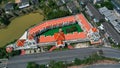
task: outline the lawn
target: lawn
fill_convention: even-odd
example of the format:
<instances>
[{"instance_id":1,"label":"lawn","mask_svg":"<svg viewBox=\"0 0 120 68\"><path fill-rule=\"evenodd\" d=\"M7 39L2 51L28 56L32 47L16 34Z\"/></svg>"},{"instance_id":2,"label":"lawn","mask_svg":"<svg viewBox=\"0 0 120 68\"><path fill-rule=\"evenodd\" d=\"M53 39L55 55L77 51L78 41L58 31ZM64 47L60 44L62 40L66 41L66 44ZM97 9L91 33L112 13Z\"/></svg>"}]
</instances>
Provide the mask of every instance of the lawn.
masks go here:
<instances>
[{"instance_id":1,"label":"lawn","mask_svg":"<svg viewBox=\"0 0 120 68\"><path fill-rule=\"evenodd\" d=\"M10 42L15 40L16 39L20 38L26 29L27 29L33 25L37 24L41 22L43 20L44 16L39 14L40 13L31 13L27 15L26 15L16 18L13 20L12 20L10 25L5 29L1 29L0 32L0 47L1 47Z\"/></svg>"},{"instance_id":2,"label":"lawn","mask_svg":"<svg viewBox=\"0 0 120 68\"><path fill-rule=\"evenodd\" d=\"M67 34L67 30L66 32L67 29L71 29L73 26L77 28L77 32L82 32L83 31L79 25L77 24L73 24L71 25L66 26L60 28L63 28L62 29L65 34ZM40 35L44 35L47 36L52 35L50 36L55 35L53 34L59 31L60 27L58 28L56 28L48 30ZM73 33L72 31L71 33Z\"/></svg>"}]
</instances>

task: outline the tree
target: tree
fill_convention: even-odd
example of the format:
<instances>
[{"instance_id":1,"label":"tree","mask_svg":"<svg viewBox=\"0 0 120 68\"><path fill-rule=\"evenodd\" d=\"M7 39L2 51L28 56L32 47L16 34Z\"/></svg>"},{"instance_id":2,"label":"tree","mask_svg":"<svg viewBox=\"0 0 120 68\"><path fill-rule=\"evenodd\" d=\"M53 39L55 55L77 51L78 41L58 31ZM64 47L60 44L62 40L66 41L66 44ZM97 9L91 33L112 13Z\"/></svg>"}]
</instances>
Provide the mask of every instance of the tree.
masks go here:
<instances>
[{"instance_id":1,"label":"tree","mask_svg":"<svg viewBox=\"0 0 120 68\"><path fill-rule=\"evenodd\" d=\"M27 67L28 68L39 68L39 65L33 62L28 62Z\"/></svg>"},{"instance_id":2,"label":"tree","mask_svg":"<svg viewBox=\"0 0 120 68\"><path fill-rule=\"evenodd\" d=\"M53 61L50 61L50 62L49 66L50 64L49 68L67 68L63 62L61 61L57 62Z\"/></svg>"},{"instance_id":3,"label":"tree","mask_svg":"<svg viewBox=\"0 0 120 68\"><path fill-rule=\"evenodd\" d=\"M2 0L0 0L0 5L2 2Z\"/></svg>"},{"instance_id":4,"label":"tree","mask_svg":"<svg viewBox=\"0 0 120 68\"><path fill-rule=\"evenodd\" d=\"M0 24L3 23L1 24L8 25L10 22L6 15L3 15L3 17L0 17Z\"/></svg>"},{"instance_id":5,"label":"tree","mask_svg":"<svg viewBox=\"0 0 120 68\"><path fill-rule=\"evenodd\" d=\"M56 10L48 12L47 17L48 19L52 19L62 17L66 16L71 15L68 11L63 11L58 9L58 11L56 8Z\"/></svg>"},{"instance_id":6,"label":"tree","mask_svg":"<svg viewBox=\"0 0 120 68\"><path fill-rule=\"evenodd\" d=\"M43 65L39 65L39 68L46 68L46 66L42 64Z\"/></svg>"},{"instance_id":7,"label":"tree","mask_svg":"<svg viewBox=\"0 0 120 68\"><path fill-rule=\"evenodd\" d=\"M0 59L7 58L8 57L6 52L5 48L0 48Z\"/></svg>"},{"instance_id":8,"label":"tree","mask_svg":"<svg viewBox=\"0 0 120 68\"><path fill-rule=\"evenodd\" d=\"M103 7L106 6L109 10L113 10L114 6L111 2L112 1L107 1L109 2L105 2L101 3L102 8Z\"/></svg>"},{"instance_id":9,"label":"tree","mask_svg":"<svg viewBox=\"0 0 120 68\"><path fill-rule=\"evenodd\" d=\"M77 58L75 58L74 63L76 65L80 65L81 64L81 60Z\"/></svg>"}]
</instances>

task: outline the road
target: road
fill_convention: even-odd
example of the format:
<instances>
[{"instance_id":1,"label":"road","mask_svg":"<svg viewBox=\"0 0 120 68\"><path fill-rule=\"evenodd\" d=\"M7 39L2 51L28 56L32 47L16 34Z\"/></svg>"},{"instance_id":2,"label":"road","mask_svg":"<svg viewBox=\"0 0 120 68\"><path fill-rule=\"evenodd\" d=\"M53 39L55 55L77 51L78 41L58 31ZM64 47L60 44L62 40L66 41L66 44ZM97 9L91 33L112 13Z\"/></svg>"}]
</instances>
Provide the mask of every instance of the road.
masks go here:
<instances>
[{"instance_id":1,"label":"road","mask_svg":"<svg viewBox=\"0 0 120 68\"><path fill-rule=\"evenodd\" d=\"M105 29L105 30L110 36L111 37L117 42L120 43L120 35L113 27L110 23L106 22L104 22L103 25Z\"/></svg>"},{"instance_id":2,"label":"road","mask_svg":"<svg viewBox=\"0 0 120 68\"><path fill-rule=\"evenodd\" d=\"M22 56L16 56L9 59L8 63L7 67L8 65L8 68L17 68L15 67L20 68L25 68L27 64L27 62L35 62L39 64L45 64L49 63L50 60L61 61L66 61L70 62L76 58L83 59L85 58L83 57L87 57L93 53L97 53L95 52L101 49L103 50L104 54L104 56L109 57L116 58L120 58L120 51L118 50L113 49L109 48L82 48L80 49L76 49L64 51L54 52L49 52L37 54L26 55Z\"/></svg>"}]
</instances>

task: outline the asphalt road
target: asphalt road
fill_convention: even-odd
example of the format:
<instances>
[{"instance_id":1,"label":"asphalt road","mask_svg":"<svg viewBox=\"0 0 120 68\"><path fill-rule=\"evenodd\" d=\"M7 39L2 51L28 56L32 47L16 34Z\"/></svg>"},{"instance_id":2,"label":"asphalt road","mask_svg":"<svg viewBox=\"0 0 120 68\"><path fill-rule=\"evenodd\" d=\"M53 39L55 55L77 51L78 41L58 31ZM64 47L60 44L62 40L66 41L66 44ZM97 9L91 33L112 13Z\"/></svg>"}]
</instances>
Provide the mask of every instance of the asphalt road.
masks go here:
<instances>
[{"instance_id":1,"label":"asphalt road","mask_svg":"<svg viewBox=\"0 0 120 68\"><path fill-rule=\"evenodd\" d=\"M20 68L26 68L27 62L35 62L39 64L45 64L49 63L50 60L61 61L66 61L70 62L76 58L83 59L85 57L87 57L93 53L94 53L99 50L102 49L104 52L104 56L115 58L120 58L120 51L118 50L113 49L109 48L82 48L80 49L76 49L64 51L55 52L51 52L36 54L27 55L21 56L16 56L9 59L7 67L10 68L17 68L15 67Z\"/></svg>"},{"instance_id":2,"label":"asphalt road","mask_svg":"<svg viewBox=\"0 0 120 68\"><path fill-rule=\"evenodd\" d=\"M120 43L120 35L114 28L110 23L106 22L104 22L103 25L107 33L114 39L116 39L114 40Z\"/></svg>"}]
</instances>

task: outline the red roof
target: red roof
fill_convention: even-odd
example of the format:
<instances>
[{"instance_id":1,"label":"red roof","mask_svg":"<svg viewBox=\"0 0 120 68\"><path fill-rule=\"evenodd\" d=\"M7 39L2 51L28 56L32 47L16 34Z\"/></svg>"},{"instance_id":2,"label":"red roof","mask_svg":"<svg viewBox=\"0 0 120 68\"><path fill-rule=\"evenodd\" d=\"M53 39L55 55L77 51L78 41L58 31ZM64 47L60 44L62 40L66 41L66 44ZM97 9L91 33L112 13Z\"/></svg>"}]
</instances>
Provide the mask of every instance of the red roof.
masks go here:
<instances>
[{"instance_id":1,"label":"red roof","mask_svg":"<svg viewBox=\"0 0 120 68\"><path fill-rule=\"evenodd\" d=\"M75 22L75 20L74 16L67 16L69 17L60 18L52 20L47 21L39 25L34 27L29 30L29 34L33 34L38 32L44 29L45 28L49 28L51 26L56 26L61 24L61 25L66 22L71 23L71 22Z\"/></svg>"},{"instance_id":2,"label":"red roof","mask_svg":"<svg viewBox=\"0 0 120 68\"><path fill-rule=\"evenodd\" d=\"M32 35L28 35L28 39L30 40L34 38L34 36Z\"/></svg>"},{"instance_id":3,"label":"red roof","mask_svg":"<svg viewBox=\"0 0 120 68\"><path fill-rule=\"evenodd\" d=\"M17 46L24 46L24 42L27 40L18 40L17 42Z\"/></svg>"},{"instance_id":4,"label":"red roof","mask_svg":"<svg viewBox=\"0 0 120 68\"><path fill-rule=\"evenodd\" d=\"M63 41L59 40L58 42L57 40L57 45L63 44Z\"/></svg>"},{"instance_id":5,"label":"red roof","mask_svg":"<svg viewBox=\"0 0 120 68\"><path fill-rule=\"evenodd\" d=\"M58 32L60 33L55 33L54 36L55 40L60 41L66 40L65 39L65 37L63 32Z\"/></svg>"},{"instance_id":6,"label":"red roof","mask_svg":"<svg viewBox=\"0 0 120 68\"><path fill-rule=\"evenodd\" d=\"M8 47L7 46L6 51L9 53L13 51L13 48L12 47Z\"/></svg>"},{"instance_id":7,"label":"red roof","mask_svg":"<svg viewBox=\"0 0 120 68\"><path fill-rule=\"evenodd\" d=\"M93 33L94 32L97 32L98 31L97 28L92 28Z\"/></svg>"},{"instance_id":8,"label":"red roof","mask_svg":"<svg viewBox=\"0 0 120 68\"><path fill-rule=\"evenodd\" d=\"M81 23L86 30L87 31L89 31L92 27L86 19L83 14L78 14L78 16L77 14L78 18L81 22Z\"/></svg>"}]
</instances>

